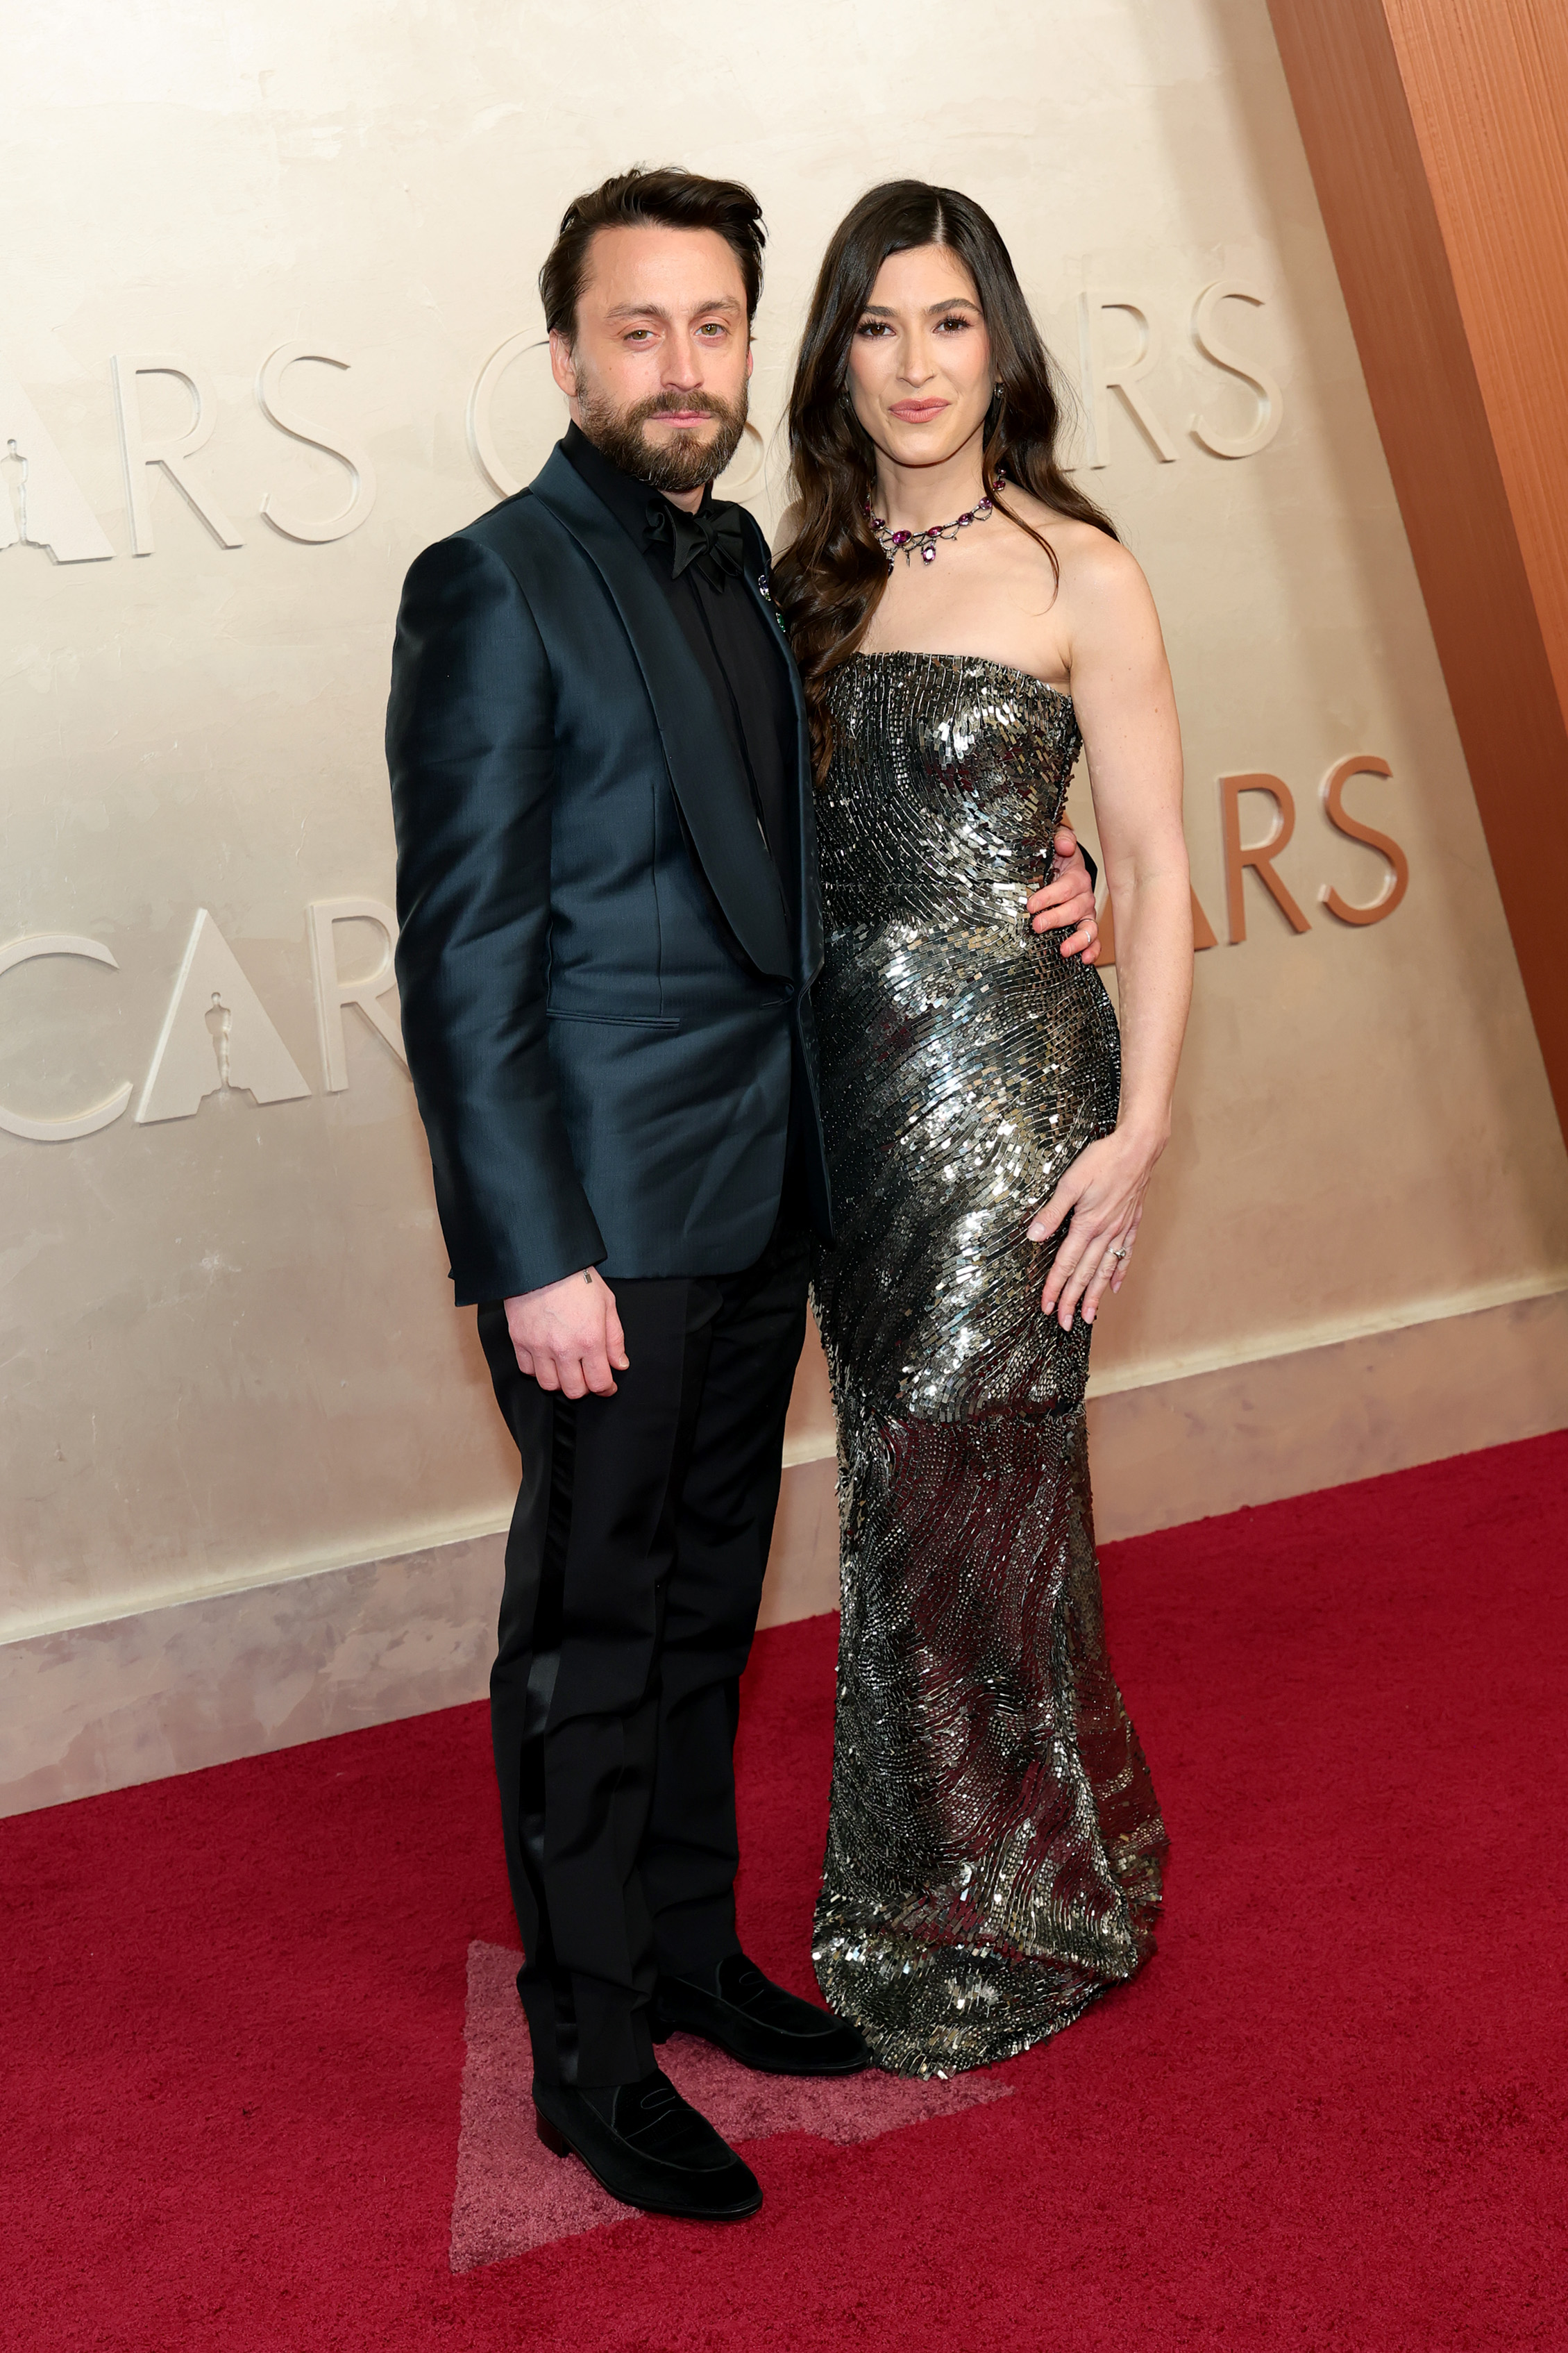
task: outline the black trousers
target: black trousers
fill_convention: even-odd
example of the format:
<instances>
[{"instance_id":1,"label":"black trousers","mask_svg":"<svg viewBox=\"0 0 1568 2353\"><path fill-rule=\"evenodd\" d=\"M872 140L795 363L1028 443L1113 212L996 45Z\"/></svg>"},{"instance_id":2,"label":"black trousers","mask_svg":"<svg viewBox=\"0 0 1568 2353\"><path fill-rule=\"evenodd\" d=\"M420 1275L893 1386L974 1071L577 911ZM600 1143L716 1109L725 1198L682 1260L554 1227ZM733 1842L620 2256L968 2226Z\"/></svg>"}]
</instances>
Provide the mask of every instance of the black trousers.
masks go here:
<instances>
[{"instance_id":1,"label":"black trousers","mask_svg":"<svg viewBox=\"0 0 1568 2353\"><path fill-rule=\"evenodd\" d=\"M519 1979L540 2079L599 2086L637 2080L654 2064L647 2006L658 1973L701 1970L737 1947L732 1893L737 1854L732 1757L740 1678L752 1639L778 1497L784 1422L805 1328L808 1243L798 1216L784 1212L761 1260L736 1276L614 1282L630 1362L614 1398L565 1400L519 1372L501 1304L480 1307L479 1328L499 1402L521 1454L522 1477L508 1543L490 1711L509 1873L526 1957Z\"/></svg>"}]
</instances>

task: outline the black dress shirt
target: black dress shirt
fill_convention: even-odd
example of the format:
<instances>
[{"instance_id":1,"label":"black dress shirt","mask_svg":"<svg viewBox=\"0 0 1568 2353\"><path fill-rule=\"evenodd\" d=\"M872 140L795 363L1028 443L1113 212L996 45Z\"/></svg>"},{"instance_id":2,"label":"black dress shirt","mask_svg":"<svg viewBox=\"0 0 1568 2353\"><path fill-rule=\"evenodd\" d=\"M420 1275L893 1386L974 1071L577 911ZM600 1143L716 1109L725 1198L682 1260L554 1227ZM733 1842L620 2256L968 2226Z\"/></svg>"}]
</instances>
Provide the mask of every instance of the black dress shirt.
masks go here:
<instances>
[{"instance_id":1,"label":"black dress shirt","mask_svg":"<svg viewBox=\"0 0 1568 2353\"><path fill-rule=\"evenodd\" d=\"M668 533L654 520L668 504L662 494L617 468L572 423L561 446L565 458L641 549L714 696L719 711L751 788L753 806L794 919L794 832L791 816L797 748L795 714L782 640L742 577L715 583L705 565L689 564L677 579ZM717 505L710 484L703 490L702 511Z\"/></svg>"}]
</instances>

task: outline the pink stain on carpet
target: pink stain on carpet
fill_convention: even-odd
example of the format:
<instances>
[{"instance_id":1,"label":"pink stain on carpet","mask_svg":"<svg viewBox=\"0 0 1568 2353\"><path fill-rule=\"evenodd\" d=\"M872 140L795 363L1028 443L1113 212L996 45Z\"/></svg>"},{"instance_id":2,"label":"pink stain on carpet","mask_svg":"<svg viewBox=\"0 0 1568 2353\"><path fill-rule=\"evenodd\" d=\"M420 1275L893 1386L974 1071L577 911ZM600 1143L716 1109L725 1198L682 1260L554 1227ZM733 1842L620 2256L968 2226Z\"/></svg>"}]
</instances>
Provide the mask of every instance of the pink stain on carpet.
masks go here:
<instances>
[{"instance_id":1,"label":"pink stain on carpet","mask_svg":"<svg viewBox=\"0 0 1568 2353\"><path fill-rule=\"evenodd\" d=\"M515 1982L521 1954L477 1940L468 1947L466 2054L449 2256L452 2272L465 2273L627 2216L633 2211L609 2197L577 2159L552 2157L537 2139L531 2095L531 2053ZM837 2080L754 2074L700 2039L678 2034L660 2049L659 2063L681 2092L735 2146L793 2131L847 2145L1007 2096L1010 2088L981 2073L917 2082L873 2071Z\"/></svg>"}]
</instances>

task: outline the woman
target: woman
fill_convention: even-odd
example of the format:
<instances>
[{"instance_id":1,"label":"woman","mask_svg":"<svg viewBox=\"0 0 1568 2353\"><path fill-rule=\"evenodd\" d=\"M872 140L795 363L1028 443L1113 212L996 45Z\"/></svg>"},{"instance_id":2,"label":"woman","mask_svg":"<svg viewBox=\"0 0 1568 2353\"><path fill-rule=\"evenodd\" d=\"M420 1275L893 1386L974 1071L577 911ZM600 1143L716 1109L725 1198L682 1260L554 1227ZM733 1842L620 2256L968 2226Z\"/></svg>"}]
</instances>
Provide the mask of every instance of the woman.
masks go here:
<instances>
[{"instance_id":1,"label":"woman","mask_svg":"<svg viewBox=\"0 0 1568 2353\"><path fill-rule=\"evenodd\" d=\"M1065 2025L1151 1952L1166 1841L1143 1758L1104 1654L1082 1411L1091 1325L1105 1293L1121 1289L1169 1119L1193 961L1177 719L1159 627L1144 577L1106 520L1059 470L1051 369L1003 242L981 208L954 192L903 181L871 190L833 237L817 284L793 387L790 543L774 574L813 716L827 955L816 994L837 1228L814 1284L839 1419L844 1601L831 1821L814 1949L822 1989L896 2073L946 2073L1006 2058ZM1040 933L1048 917L1029 913L1080 746L1085 749L1115 919L1123 1040L1099 975Z\"/></svg>"}]
</instances>

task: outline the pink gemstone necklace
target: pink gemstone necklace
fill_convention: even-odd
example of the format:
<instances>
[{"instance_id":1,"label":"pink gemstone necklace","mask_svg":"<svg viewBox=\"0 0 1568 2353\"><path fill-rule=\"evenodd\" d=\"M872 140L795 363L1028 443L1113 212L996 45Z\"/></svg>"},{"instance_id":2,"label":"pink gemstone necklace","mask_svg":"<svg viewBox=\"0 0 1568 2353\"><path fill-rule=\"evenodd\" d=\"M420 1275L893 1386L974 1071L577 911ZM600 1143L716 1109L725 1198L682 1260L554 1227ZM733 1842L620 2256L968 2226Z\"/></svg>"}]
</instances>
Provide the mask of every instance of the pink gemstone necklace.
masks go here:
<instances>
[{"instance_id":1,"label":"pink gemstone necklace","mask_svg":"<svg viewBox=\"0 0 1568 2353\"><path fill-rule=\"evenodd\" d=\"M900 553L909 562L918 550L923 562L929 565L935 560L937 542L954 540L960 532L973 522L989 517L994 511L994 498L987 494L971 510L948 522L921 531L890 530L885 519L874 514L868 500L864 502L865 512L887 559L889 572L892 571ZM1005 487L1006 476L999 470L994 478L995 491L999 492Z\"/></svg>"}]
</instances>

